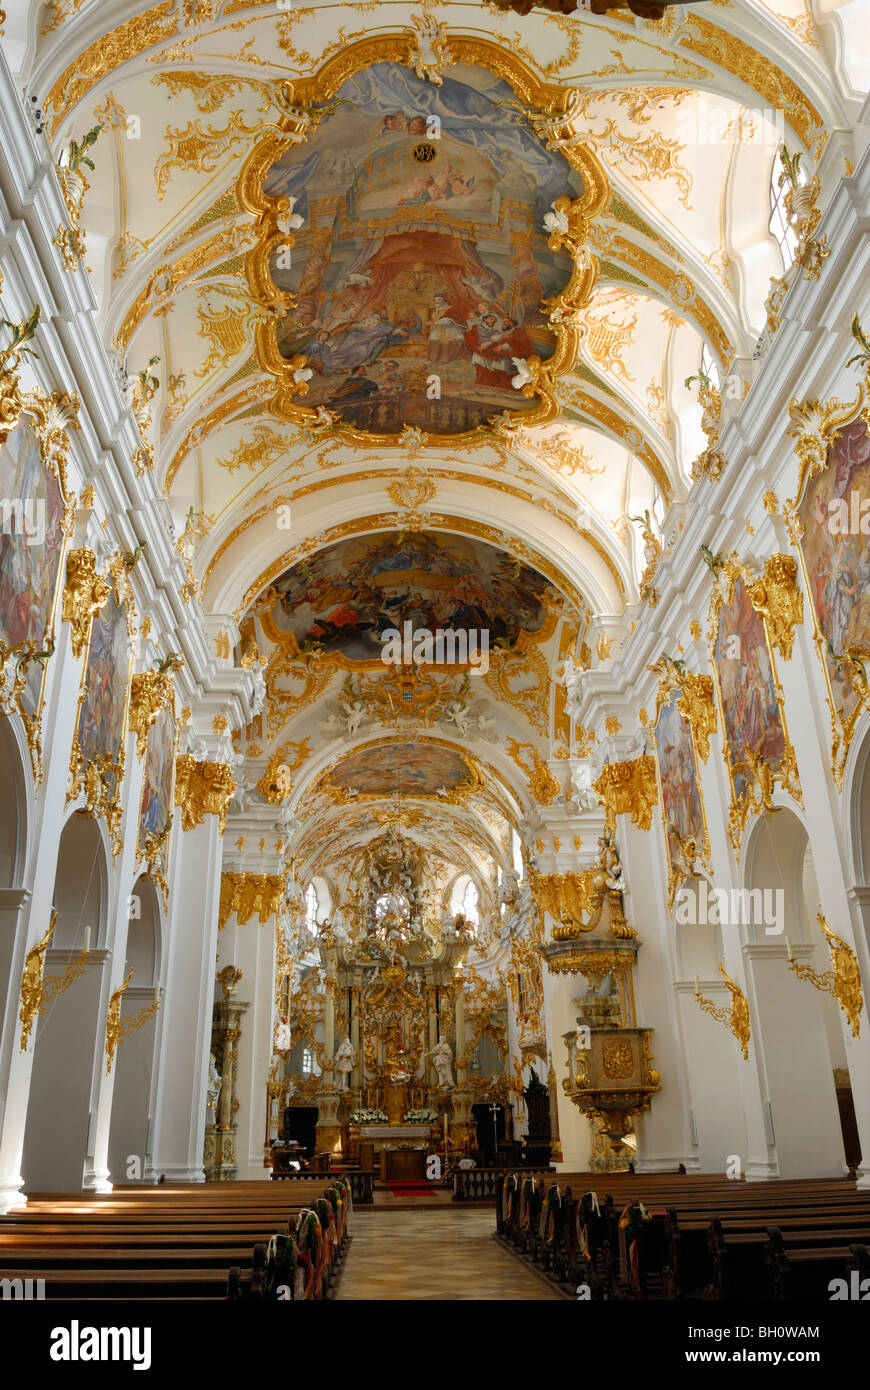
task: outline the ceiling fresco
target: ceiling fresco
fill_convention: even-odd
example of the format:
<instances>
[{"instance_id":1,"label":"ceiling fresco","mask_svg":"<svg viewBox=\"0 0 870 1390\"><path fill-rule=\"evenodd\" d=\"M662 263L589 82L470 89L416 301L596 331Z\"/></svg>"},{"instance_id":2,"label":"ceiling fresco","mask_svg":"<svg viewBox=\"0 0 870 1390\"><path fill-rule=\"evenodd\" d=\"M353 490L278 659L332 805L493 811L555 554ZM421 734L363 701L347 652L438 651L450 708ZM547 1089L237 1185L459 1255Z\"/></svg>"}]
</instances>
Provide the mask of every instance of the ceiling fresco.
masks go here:
<instances>
[{"instance_id":1,"label":"ceiling fresco","mask_svg":"<svg viewBox=\"0 0 870 1390\"><path fill-rule=\"evenodd\" d=\"M573 274L569 256L549 249L543 218L555 198L581 196L583 179L560 153L547 150L528 127L511 87L482 68L455 68L437 86L396 63L378 63L343 82L330 106L335 108L307 141L286 151L268 172L263 188L271 198L287 197L303 226L295 237L289 270L280 268L287 253L278 248L269 264L273 281L294 297L293 309L278 325L278 344L285 359L303 353L312 372L305 405L325 405L347 423L385 433L399 433L406 424L443 434L464 433L502 411L532 408L511 384L518 371L513 359L551 358L555 339L542 303L565 289Z\"/></svg>"},{"instance_id":2,"label":"ceiling fresco","mask_svg":"<svg viewBox=\"0 0 870 1390\"><path fill-rule=\"evenodd\" d=\"M299 652L314 647L342 655L349 662L380 662L383 634L410 621L414 629L485 629L490 644L514 645L520 633L537 634L544 629L555 594L549 582L534 569L521 564L503 551L472 538L421 531L413 533L392 532L346 539L326 548L284 573L256 604L267 635Z\"/></svg>"}]
</instances>

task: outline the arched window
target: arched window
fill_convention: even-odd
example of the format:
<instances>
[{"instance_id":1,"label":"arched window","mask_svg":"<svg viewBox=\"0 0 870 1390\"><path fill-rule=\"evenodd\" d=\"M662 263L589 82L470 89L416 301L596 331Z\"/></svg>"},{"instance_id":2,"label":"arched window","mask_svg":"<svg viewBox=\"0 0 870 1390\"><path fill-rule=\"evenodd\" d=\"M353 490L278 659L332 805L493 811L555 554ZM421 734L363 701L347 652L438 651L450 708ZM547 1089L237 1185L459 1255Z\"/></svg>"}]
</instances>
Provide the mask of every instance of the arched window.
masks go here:
<instances>
[{"instance_id":1,"label":"arched window","mask_svg":"<svg viewBox=\"0 0 870 1390\"><path fill-rule=\"evenodd\" d=\"M771 177L769 197L771 211L769 221L769 229L780 247L785 271L793 264L797 245L797 237L788 219L785 205L785 201L790 185L788 180L779 181L782 166L779 158L775 161ZM798 181L802 184L806 182L806 177L801 170Z\"/></svg>"},{"instance_id":2,"label":"arched window","mask_svg":"<svg viewBox=\"0 0 870 1390\"><path fill-rule=\"evenodd\" d=\"M702 348L701 363L701 372L706 375L716 389L721 389L721 375L718 364L705 343Z\"/></svg>"},{"instance_id":3,"label":"arched window","mask_svg":"<svg viewBox=\"0 0 870 1390\"><path fill-rule=\"evenodd\" d=\"M453 914L462 913L468 925L476 928L479 924L479 893L476 885L469 875L462 875L456 880L451 896L451 910Z\"/></svg>"},{"instance_id":4,"label":"arched window","mask_svg":"<svg viewBox=\"0 0 870 1390\"><path fill-rule=\"evenodd\" d=\"M522 878L524 874L524 869L521 840L516 830L512 830L512 848L513 866L518 876Z\"/></svg>"},{"instance_id":5,"label":"arched window","mask_svg":"<svg viewBox=\"0 0 870 1390\"><path fill-rule=\"evenodd\" d=\"M313 882L308 885L305 896L306 904L306 925L308 929L312 934L316 933L317 927L318 897L317 891Z\"/></svg>"}]
</instances>

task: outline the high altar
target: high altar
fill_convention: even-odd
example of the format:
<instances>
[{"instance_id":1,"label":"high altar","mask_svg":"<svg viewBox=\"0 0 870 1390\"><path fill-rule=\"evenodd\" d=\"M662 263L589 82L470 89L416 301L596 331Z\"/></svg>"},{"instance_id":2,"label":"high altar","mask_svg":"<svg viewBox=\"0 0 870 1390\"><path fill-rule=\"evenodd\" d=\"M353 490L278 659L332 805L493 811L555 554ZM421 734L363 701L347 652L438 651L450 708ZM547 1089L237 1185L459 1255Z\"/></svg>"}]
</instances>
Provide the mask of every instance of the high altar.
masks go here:
<instances>
[{"instance_id":1,"label":"high altar","mask_svg":"<svg viewBox=\"0 0 870 1390\"><path fill-rule=\"evenodd\" d=\"M463 976L473 936L461 915L435 911L425 897L423 855L391 829L370 846L357 888L323 925L317 940L319 967L297 991L293 1025L296 1036L307 1031L320 1064L319 1076L292 1080L292 1105L309 1096L318 1105L317 1148L357 1160L361 1144L374 1146L367 1153L406 1149L428 1150L447 1139L455 1148L466 1147L472 1126L471 1104L481 1098L507 1100L507 1029L492 1047L499 1069L481 1079L473 1067L478 1034L473 1022L469 1037Z\"/></svg>"}]
</instances>

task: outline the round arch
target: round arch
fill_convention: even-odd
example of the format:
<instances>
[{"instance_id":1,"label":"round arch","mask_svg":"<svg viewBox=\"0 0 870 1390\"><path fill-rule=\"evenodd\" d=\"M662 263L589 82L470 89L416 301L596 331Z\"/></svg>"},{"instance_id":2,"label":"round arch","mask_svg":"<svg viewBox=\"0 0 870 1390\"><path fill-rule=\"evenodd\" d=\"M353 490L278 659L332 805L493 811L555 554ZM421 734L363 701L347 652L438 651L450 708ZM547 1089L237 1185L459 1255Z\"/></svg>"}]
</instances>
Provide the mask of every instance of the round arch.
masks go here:
<instances>
[{"instance_id":1,"label":"round arch","mask_svg":"<svg viewBox=\"0 0 870 1390\"><path fill-rule=\"evenodd\" d=\"M87 942L89 949L85 970L51 1000L38 1022L24 1140L22 1171L26 1191L72 1191L82 1188L89 1137L92 1085L104 1055L103 973L107 966L106 937L109 852L103 824L76 811L67 819L60 836L54 891L57 921L51 947L46 954L44 977L49 988L81 954Z\"/></svg>"},{"instance_id":2,"label":"round arch","mask_svg":"<svg viewBox=\"0 0 870 1390\"><path fill-rule=\"evenodd\" d=\"M794 974L789 967L790 956L822 972L830 966L827 947L816 919L818 892L810 842L803 820L791 806L783 806L773 814L754 821L747 835L743 893L738 908L741 920L728 928L742 932L753 1036L762 1065L763 1098L768 1101L779 1176L786 1178L840 1176L846 1171L844 1136L835 1077L847 1063L837 1002Z\"/></svg>"},{"instance_id":3,"label":"round arch","mask_svg":"<svg viewBox=\"0 0 870 1390\"><path fill-rule=\"evenodd\" d=\"M125 1185L142 1180L150 1166L149 1135L154 1082L155 1052L160 1014L145 1019L141 1027L130 1033L116 1053L115 1072L109 1140L109 1168L114 1185ZM151 877L143 874L135 883L131 897L126 949L127 965L133 972L122 1002L122 1020L131 1018L147 1008L153 1001L159 981L163 931L163 911L160 895Z\"/></svg>"}]
</instances>

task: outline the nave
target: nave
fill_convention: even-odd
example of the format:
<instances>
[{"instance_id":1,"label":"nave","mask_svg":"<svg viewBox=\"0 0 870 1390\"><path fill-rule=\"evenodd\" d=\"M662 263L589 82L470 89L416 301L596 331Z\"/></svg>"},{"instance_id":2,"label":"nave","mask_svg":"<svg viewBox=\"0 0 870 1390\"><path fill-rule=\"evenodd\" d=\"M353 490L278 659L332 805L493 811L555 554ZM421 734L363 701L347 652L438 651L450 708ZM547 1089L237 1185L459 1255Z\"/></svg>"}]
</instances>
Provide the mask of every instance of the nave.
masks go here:
<instances>
[{"instance_id":1,"label":"nave","mask_svg":"<svg viewBox=\"0 0 870 1390\"><path fill-rule=\"evenodd\" d=\"M291 1326L394 1300L615 1305L629 1327L649 1315L868 1301L870 1269L870 0L568 0L0 0L0 1301L173 1306L193 1327L241 1305L295 1302Z\"/></svg>"}]
</instances>

